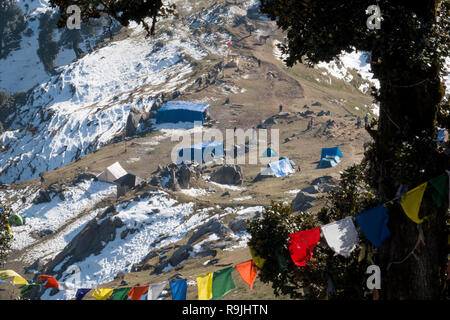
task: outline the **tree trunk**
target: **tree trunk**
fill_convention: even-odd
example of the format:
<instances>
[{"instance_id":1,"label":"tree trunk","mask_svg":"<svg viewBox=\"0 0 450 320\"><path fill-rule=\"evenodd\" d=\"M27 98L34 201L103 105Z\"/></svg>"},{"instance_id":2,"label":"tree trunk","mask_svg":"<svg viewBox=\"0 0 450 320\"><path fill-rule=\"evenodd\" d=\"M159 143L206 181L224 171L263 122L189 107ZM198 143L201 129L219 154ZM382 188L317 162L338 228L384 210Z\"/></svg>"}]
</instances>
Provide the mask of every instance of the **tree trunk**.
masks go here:
<instances>
[{"instance_id":1,"label":"tree trunk","mask_svg":"<svg viewBox=\"0 0 450 320\"><path fill-rule=\"evenodd\" d=\"M399 61L406 61L405 57L394 54L372 55L372 62L381 58L382 64L372 64L375 75L380 80L381 86L380 92L382 97L377 135L375 140L376 158L373 163L372 172L374 179L373 183L379 194L380 199L384 202L394 199L399 185L404 184L411 189L445 172L449 165L448 158L439 154L436 149L436 143L421 144L416 150L413 146L413 160L408 163L400 161L396 154L402 147L402 143L406 141L410 142L416 137L431 136L436 137L436 121L439 103L444 95L440 81L438 65L431 66L425 71L406 65L399 67ZM448 206L447 199L442 208L438 208L430 199L428 190L424 196L420 213L420 217L431 216L429 220L419 225L408 218L398 203L389 206L389 221L388 226L392 234L379 250L376 262L380 267L382 280L381 297L385 299L436 299L440 297L443 269L446 265L447 236L445 218ZM408 258L404 260L416 245L420 231L423 231L424 244L420 243ZM401 74L395 74L395 70L402 70Z\"/></svg>"}]
</instances>

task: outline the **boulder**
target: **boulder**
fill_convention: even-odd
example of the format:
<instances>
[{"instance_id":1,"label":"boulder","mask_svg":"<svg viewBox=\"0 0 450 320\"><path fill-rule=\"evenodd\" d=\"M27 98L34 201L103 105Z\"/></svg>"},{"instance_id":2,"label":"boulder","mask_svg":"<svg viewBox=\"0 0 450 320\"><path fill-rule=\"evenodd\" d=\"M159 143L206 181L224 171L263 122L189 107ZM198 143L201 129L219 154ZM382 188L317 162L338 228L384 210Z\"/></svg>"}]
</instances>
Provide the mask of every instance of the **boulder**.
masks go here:
<instances>
[{"instance_id":1,"label":"boulder","mask_svg":"<svg viewBox=\"0 0 450 320\"><path fill-rule=\"evenodd\" d=\"M212 174L210 178L211 181L222 184L237 185L242 185L243 181L243 175L241 167L238 165L225 164L220 168L214 172Z\"/></svg>"},{"instance_id":2,"label":"boulder","mask_svg":"<svg viewBox=\"0 0 450 320\"><path fill-rule=\"evenodd\" d=\"M128 116L125 130L127 138L136 135L138 126L141 120L144 116L144 112L138 108L132 107Z\"/></svg>"},{"instance_id":3,"label":"boulder","mask_svg":"<svg viewBox=\"0 0 450 320\"><path fill-rule=\"evenodd\" d=\"M302 192L311 194L315 194L320 193L320 192L319 188L315 185L311 185L311 186L306 187L300 190L302 191Z\"/></svg>"},{"instance_id":4,"label":"boulder","mask_svg":"<svg viewBox=\"0 0 450 320\"><path fill-rule=\"evenodd\" d=\"M34 204L38 204L46 202L51 202L51 198L48 191L46 190L40 190L38 195L34 198L33 202Z\"/></svg>"},{"instance_id":5,"label":"boulder","mask_svg":"<svg viewBox=\"0 0 450 320\"><path fill-rule=\"evenodd\" d=\"M189 258L190 254L190 251L194 250L193 249L191 245L182 245L176 250L168 260L171 265L172 266L176 266L184 260L188 258Z\"/></svg>"},{"instance_id":6,"label":"boulder","mask_svg":"<svg viewBox=\"0 0 450 320\"><path fill-rule=\"evenodd\" d=\"M185 164L183 164L177 172L176 175L180 188L184 189L188 189L189 188L190 180L193 174L189 167Z\"/></svg>"},{"instance_id":7,"label":"boulder","mask_svg":"<svg viewBox=\"0 0 450 320\"><path fill-rule=\"evenodd\" d=\"M296 196L292 202L293 206L293 211L304 211L309 209L313 206L312 202L316 200L316 196L313 195L302 191L300 191Z\"/></svg>"},{"instance_id":8,"label":"boulder","mask_svg":"<svg viewBox=\"0 0 450 320\"><path fill-rule=\"evenodd\" d=\"M214 233L216 234L221 238L225 236L229 231L229 229L220 221L216 219L212 219L203 225L195 232L192 235L188 240L187 245L191 245L196 241L206 234L210 233Z\"/></svg>"}]
</instances>

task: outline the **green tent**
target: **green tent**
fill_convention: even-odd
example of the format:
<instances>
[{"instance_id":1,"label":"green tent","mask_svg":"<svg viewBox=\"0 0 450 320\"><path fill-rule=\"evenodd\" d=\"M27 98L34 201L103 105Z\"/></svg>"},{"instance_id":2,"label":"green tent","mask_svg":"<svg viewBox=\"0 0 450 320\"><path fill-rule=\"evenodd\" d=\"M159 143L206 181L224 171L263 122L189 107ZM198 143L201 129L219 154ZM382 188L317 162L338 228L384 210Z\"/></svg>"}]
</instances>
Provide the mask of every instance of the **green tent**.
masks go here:
<instances>
[{"instance_id":1,"label":"green tent","mask_svg":"<svg viewBox=\"0 0 450 320\"><path fill-rule=\"evenodd\" d=\"M20 226L24 224L24 222L21 216L17 214L12 214L8 219L8 223L12 226Z\"/></svg>"}]
</instances>

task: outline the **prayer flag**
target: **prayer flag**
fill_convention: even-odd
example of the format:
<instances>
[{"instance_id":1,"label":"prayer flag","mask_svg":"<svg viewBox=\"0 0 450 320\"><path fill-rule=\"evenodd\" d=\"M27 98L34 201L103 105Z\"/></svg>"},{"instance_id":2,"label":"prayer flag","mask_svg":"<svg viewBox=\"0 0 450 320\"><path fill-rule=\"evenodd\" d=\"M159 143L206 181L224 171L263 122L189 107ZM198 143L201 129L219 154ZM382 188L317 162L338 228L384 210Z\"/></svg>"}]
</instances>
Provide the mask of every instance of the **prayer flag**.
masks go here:
<instances>
[{"instance_id":1,"label":"prayer flag","mask_svg":"<svg viewBox=\"0 0 450 320\"><path fill-rule=\"evenodd\" d=\"M147 286L136 286L131 289L128 293L128 295L130 298L130 300L140 300L142 296L143 295L147 292L148 288L148 284Z\"/></svg>"},{"instance_id":2,"label":"prayer flag","mask_svg":"<svg viewBox=\"0 0 450 320\"><path fill-rule=\"evenodd\" d=\"M13 235L11 228L9 224L6 224L6 227L10 236L12 237Z\"/></svg>"},{"instance_id":3,"label":"prayer flag","mask_svg":"<svg viewBox=\"0 0 450 320\"><path fill-rule=\"evenodd\" d=\"M356 216L355 218L360 228L368 240L377 248L381 247L383 243L391 234L391 233L387 225L389 218L386 207L379 205Z\"/></svg>"},{"instance_id":4,"label":"prayer flag","mask_svg":"<svg viewBox=\"0 0 450 320\"><path fill-rule=\"evenodd\" d=\"M236 288L234 281L232 277L232 273L233 267L223 269L213 272L212 291L212 299L217 300L221 298L231 291Z\"/></svg>"},{"instance_id":5,"label":"prayer flag","mask_svg":"<svg viewBox=\"0 0 450 320\"><path fill-rule=\"evenodd\" d=\"M186 300L187 288L187 279L181 279L183 280L179 280L171 282L170 281L170 285L172 296L172 300Z\"/></svg>"},{"instance_id":6,"label":"prayer flag","mask_svg":"<svg viewBox=\"0 0 450 320\"><path fill-rule=\"evenodd\" d=\"M84 297L91 289L83 288L79 288L81 289L78 289L75 296L76 298L76 300L82 300Z\"/></svg>"},{"instance_id":7,"label":"prayer flag","mask_svg":"<svg viewBox=\"0 0 450 320\"><path fill-rule=\"evenodd\" d=\"M252 258L253 261L255 266L260 269L262 269L265 262L265 259L262 258L256 255L256 251L251 247L249 247Z\"/></svg>"},{"instance_id":8,"label":"prayer flag","mask_svg":"<svg viewBox=\"0 0 450 320\"><path fill-rule=\"evenodd\" d=\"M306 261L312 258L314 249L316 245L320 239L320 228L318 227L313 229L290 234L289 235L290 238L289 249L292 259L295 264L299 266L306 266Z\"/></svg>"},{"instance_id":9,"label":"prayer flag","mask_svg":"<svg viewBox=\"0 0 450 320\"><path fill-rule=\"evenodd\" d=\"M212 298L213 282L213 274L211 271L210 273L196 277L198 290L198 300L209 300Z\"/></svg>"},{"instance_id":10,"label":"prayer flag","mask_svg":"<svg viewBox=\"0 0 450 320\"><path fill-rule=\"evenodd\" d=\"M162 292L164 288L166 285L166 281L164 281L160 283L150 284L147 299L150 300L157 300L157 299Z\"/></svg>"},{"instance_id":11,"label":"prayer flag","mask_svg":"<svg viewBox=\"0 0 450 320\"><path fill-rule=\"evenodd\" d=\"M58 282L54 277L46 275L39 275L38 277L42 282L46 281L44 287L45 288L58 288L59 286Z\"/></svg>"},{"instance_id":12,"label":"prayer flag","mask_svg":"<svg viewBox=\"0 0 450 320\"><path fill-rule=\"evenodd\" d=\"M432 198L435 203L438 207L441 207L444 200L448 195L449 190L448 179L448 175L444 173L434 178L429 181L430 183L434 188L434 190L432 194Z\"/></svg>"},{"instance_id":13,"label":"prayer flag","mask_svg":"<svg viewBox=\"0 0 450 320\"><path fill-rule=\"evenodd\" d=\"M407 192L402 198L401 205L406 215L413 221L418 224L422 223L424 220L419 218L419 212L424 192L427 186L427 182L426 182Z\"/></svg>"},{"instance_id":14,"label":"prayer flag","mask_svg":"<svg viewBox=\"0 0 450 320\"><path fill-rule=\"evenodd\" d=\"M27 284L29 285L25 285L20 288L21 292L21 294L24 294L25 293L34 287L39 286L37 287L42 287L42 285L40 284Z\"/></svg>"},{"instance_id":15,"label":"prayer flag","mask_svg":"<svg viewBox=\"0 0 450 320\"><path fill-rule=\"evenodd\" d=\"M337 253L346 257L350 256L350 253L355 249L357 245L359 240L357 231L352 220L352 217L349 216L341 220L325 225L321 227L322 231L327 243L333 251Z\"/></svg>"},{"instance_id":16,"label":"prayer flag","mask_svg":"<svg viewBox=\"0 0 450 320\"><path fill-rule=\"evenodd\" d=\"M96 298L96 300L107 300L112 294L114 290L113 288L102 288L98 289L95 289L95 290L92 296Z\"/></svg>"},{"instance_id":17,"label":"prayer flag","mask_svg":"<svg viewBox=\"0 0 450 320\"><path fill-rule=\"evenodd\" d=\"M111 300L127 300L129 291L133 288L130 287L126 287L128 288L115 288L111 296Z\"/></svg>"},{"instance_id":18,"label":"prayer flag","mask_svg":"<svg viewBox=\"0 0 450 320\"><path fill-rule=\"evenodd\" d=\"M238 271L239 274L244 282L245 282L250 286L250 290L254 289L253 288L253 285L257 275L257 270L255 267L253 260L249 260L249 261L241 263L235 266Z\"/></svg>"},{"instance_id":19,"label":"prayer flag","mask_svg":"<svg viewBox=\"0 0 450 320\"><path fill-rule=\"evenodd\" d=\"M1 270L0 273L0 280L6 280L10 278L13 278L13 284L18 285L27 285L29 284L27 280L26 280L21 276L19 274L12 270Z\"/></svg>"}]
</instances>

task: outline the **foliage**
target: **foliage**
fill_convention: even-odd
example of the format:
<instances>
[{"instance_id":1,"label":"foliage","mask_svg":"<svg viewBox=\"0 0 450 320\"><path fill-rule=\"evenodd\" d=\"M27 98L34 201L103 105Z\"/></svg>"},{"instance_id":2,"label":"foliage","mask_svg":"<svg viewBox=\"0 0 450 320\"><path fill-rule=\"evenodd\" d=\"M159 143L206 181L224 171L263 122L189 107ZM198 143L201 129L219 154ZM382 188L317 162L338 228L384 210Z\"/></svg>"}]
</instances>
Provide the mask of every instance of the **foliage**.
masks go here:
<instances>
[{"instance_id":1,"label":"foliage","mask_svg":"<svg viewBox=\"0 0 450 320\"><path fill-rule=\"evenodd\" d=\"M59 52L59 47L57 42L53 40L54 28L55 23L56 19L51 12L45 12L40 18L40 23L39 28L40 30L38 39L39 45L37 52L38 55L43 64L46 71L51 74L54 74L55 60Z\"/></svg>"},{"instance_id":2,"label":"foliage","mask_svg":"<svg viewBox=\"0 0 450 320\"><path fill-rule=\"evenodd\" d=\"M10 95L5 91L0 90L0 123L4 124L6 128L8 125L8 117L21 105L25 104L26 100L26 94L22 92L18 92Z\"/></svg>"},{"instance_id":3,"label":"foliage","mask_svg":"<svg viewBox=\"0 0 450 320\"><path fill-rule=\"evenodd\" d=\"M331 222L359 214L365 208L371 208L377 205L376 199L365 180L367 169L362 165L354 165L345 170L342 174L338 189L329 191L326 198L329 206L324 208L316 215L308 212L292 213L292 206L272 202L271 206L266 207L261 219L247 222L249 226L248 230L252 237L247 245L255 249L257 255L267 260L259 274L260 279L266 283L270 282L276 295L287 294L294 298L317 299L343 299L364 299L368 294L365 283L367 266L373 263L372 257L375 250L371 244L365 239L360 239L359 247L353 251L350 257L345 257L337 255L331 250L322 237L315 249L313 259L304 267L297 266L292 262L289 251L289 234L322 226ZM334 284L336 291L334 295L327 293L329 278ZM287 265L286 269L283 268L280 259L286 261Z\"/></svg>"},{"instance_id":4,"label":"foliage","mask_svg":"<svg viewBox=\"0 0 450 320\"><path fill-rule=\"evenodd\" d=\"M11 209L3 203L0 200L0 206L3 210L3 211L0 215L0 264L4 263L6 259L8 252L10 248L10 243L12 239L11 235L10 235L7 227L8 221L8 219L11 213Z\"/></svg>"},{"instance_id":5,"label":"foliage","mask_svg":"<svg viewBox=\"0 0 450 320\"><path fill-rule=\"evenodd\" d=\"M21 9L16 3L16 1L10 0L0 0L0 59L5 57L13 50L19 47L21 38L20 34L26 27L26 21Z\"/></svg>"},{"instance_id":6,"label":"foliage","mask_svg":"<svg viewBox=\"0 0 450 320\"><path fill-rule=\"evenodd\" d=\"M166 17L175 13L176 6L173 4L164 5L162 0L95 0L91 1L83 0L50 0L52 7L58 7L60 12L60 16L58 20L58 28L64 28L71 13L67 14L67 8L72 5L77 5L81 11L81 18L84 24L89 24L89 21L101 18L102 16L106 16L117 21L123 26L128 26L133 21L144 26L148 35L154 34L156 21L160 17ZM146 21L146 18L152 18L152 23L150 27Z\"/></svg>"}]
</instances>

